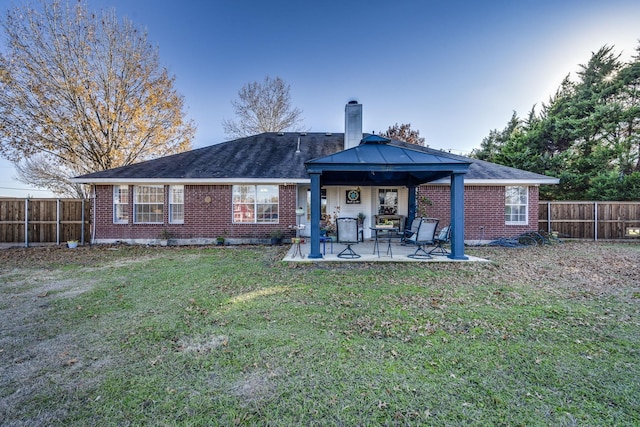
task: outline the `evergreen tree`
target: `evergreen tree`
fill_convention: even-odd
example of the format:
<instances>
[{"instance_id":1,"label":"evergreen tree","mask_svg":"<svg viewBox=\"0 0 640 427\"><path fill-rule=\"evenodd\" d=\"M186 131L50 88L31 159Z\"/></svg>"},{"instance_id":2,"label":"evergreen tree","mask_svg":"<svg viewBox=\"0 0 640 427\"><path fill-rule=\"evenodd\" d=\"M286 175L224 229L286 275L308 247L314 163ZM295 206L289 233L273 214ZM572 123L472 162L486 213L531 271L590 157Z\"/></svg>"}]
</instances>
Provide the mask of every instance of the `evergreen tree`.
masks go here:
<instances>
[{"instance_id":1,"label":"evergreen tree","mask_svg":"<svg viewBox=\"0 0 640 427\"><path fill-rule=\"evenodd\" d=\"M478 158L560 178L560 185L541 189L541 198L559 199L630 200L640 199L640 83L640 46L630 63L620 62L620 56L609 46L604 46L592 55L588 63L581 65L575 82L567 75L553 97L536 113L533 108L526 120L520 120L515 112L503 131L492 130L482 143L480 148L471 154Z\"/></svg>"}]
</instances>

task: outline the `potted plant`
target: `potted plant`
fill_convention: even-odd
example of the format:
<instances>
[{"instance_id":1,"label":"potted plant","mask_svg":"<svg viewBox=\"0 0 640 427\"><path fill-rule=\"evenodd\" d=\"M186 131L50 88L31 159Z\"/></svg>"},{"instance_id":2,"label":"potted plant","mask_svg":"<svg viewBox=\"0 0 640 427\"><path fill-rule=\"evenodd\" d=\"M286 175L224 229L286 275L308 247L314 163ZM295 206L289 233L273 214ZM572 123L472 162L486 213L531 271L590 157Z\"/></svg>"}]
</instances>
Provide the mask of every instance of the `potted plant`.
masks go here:
<instances>
[{"instance_id":1,"label":"potted plant","mask_svg":"<svg viewBox=\"0 0 640 427\"><path fill-rule=\"evenodd\" d=\"M324 220L324 225L321 224L321 229L327 230L326 231L325 235L335 234L337 231L336 227L337 225L337 220L340 215L340 208L338 205L334 210L332 215L325 215Z\"/></svg>"},{"instance_id":2,"label":"potted plant","mask_svg":"<svg viewBox=\"0 0 640 427\"><path fill-rule=\"evenodd\" d=\"M278 245L282 243L283 234L282 230L278 229L274 229L270 234L271 242L272 245Z\"/></svg>"},{"instance_id":3,"label":"potted plant","mask_svg":"<svg viewBox=\"0 0 640 427\"><path fill-rule=\"evenodd\" d=\"M79 240L70 240L66 242L68 243L67 244L68 248L77 248L79 242L77 241Z\"/></svg>"},{"instance_id":4,"label":"potted plant","mask_svg":"<svg viewBox=\"0 0 640 427\"><path fill-rule=\"evenodd\" d=\"M173 238L173 233L167 229L166 228L161 231L159 238L159 244L162 246L167 246L169 242L170 239Z\"/></svg>"},{"instance_id":5,"label":"potted plant","mask_svg":"<svg viewBox=\"0 0 640 427\"><path fill-rule=\"evenodd\" d=\"M220 236L219 236L217 237L216 238L216 245L220 246L224 245L224 237Z\"/></svg>"},{"instance_id":6,"label":"potted plant","mask_svg":"<svg viewBox=\"0 0 640 427\"><path fill-rule=\"evenodd\" d=\"M359 212L357 217L360 225L361 227L364 223L365 218L366 220L366 215L362 212Z\"/></svg>"}]
</instances>

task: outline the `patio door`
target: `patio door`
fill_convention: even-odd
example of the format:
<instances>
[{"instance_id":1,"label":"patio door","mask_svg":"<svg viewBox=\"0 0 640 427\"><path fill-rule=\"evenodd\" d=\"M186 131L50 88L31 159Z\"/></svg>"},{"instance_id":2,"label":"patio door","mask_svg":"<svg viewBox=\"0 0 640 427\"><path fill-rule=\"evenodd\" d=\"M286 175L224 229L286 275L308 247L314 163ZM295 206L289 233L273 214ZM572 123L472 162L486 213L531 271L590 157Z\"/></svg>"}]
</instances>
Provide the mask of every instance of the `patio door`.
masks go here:
<instances>
[{"instance_id":1,"label":"patio door","mask_svg":"<svg viewBox=\"0 0 640 427\"><path fill-rule=\"evenodd\" d=\"M310 237L311 223L311 201L310 186L298 186L298 204L296 205L303 209L304 213L297 217L298 225L304 225L304 228L300 232L300 236ZM321 211L320 215L321 219L326 215L327 207L327 196L326 189L321 189Z\"/></svg>"}]
</instances>

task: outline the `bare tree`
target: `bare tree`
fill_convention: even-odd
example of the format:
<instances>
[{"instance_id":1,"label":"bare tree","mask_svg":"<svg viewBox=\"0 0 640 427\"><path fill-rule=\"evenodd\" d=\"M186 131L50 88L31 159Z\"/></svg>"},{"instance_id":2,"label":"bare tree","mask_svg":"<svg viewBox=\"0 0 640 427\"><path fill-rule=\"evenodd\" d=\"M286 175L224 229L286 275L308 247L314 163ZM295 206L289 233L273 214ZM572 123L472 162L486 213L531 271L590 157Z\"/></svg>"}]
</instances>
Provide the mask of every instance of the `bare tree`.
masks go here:
<instances>
[{"instance_id":1,"label":"bare tree","mask_svg":"<svg viewBox=\"0 0 640 427\"><path fill-rule=\"evenodd\" d=\"M263 83L253 82L244 85L238 93L238 100L232 101L237 120L223 120L222 124L225 133L232 137L239 138L265 132L296 131L306 130L301 127L302 117L302 110L291 107L290 87L279 77L272 79L267 76Z\"/></svg>"},{"instance_id":2,"label":"bare tree","mask_svg":"<svg viewBox=\"0 0 640 427\"><path fill-rule=\"evenodd\" d=\"M380 132L380 135L388 138L406 142L417 145L424 145L425 141L425 138L419 136L419 130L412 130L410 124L404 124L398 125L397 123L394 125L389 127L387 131L383 132Z\"/></svg>"},{"instance_id":3,"label":"bare tree","mask_svg":"<svg viewBox=\"0 0 640 427\"><path fill-rule=\"evenodd\" d=\"M54 171L62 181L66 175L88 173L125 165L189 149L195 130L193 123L185 120L183 99L173 88L175 78L159 65L158 51L148 43L146 33L138 30L126 19L120 22L113 11L103 13L99 16L88 11L83 1L63 6L60 1L39 0L36 7L28 6L11 9L2 23L6 38L6 53L0 53L0 155L15 163L21 162L18 167L22 181L50 189L55 192L62 191L58 180L53 177ZM49 180L45 172L52 172Z\"/></svg>"},{"instance_id":4,"label":"bare tree","mask_svg":"<svg viewBox=\"0 0 640 427\"><path fill-rule=\"evenodd\" d=\"M77 170L71 169L60 163L52 161L51 157L43 154L36 154L19 162L14 163L17 173L17 180L31 185L37 187L47 188L57 195L62 197L79 198L89 198L89 189L86 185L70 182L69 179L80 174Z\"/></svg>"}]
</instances>

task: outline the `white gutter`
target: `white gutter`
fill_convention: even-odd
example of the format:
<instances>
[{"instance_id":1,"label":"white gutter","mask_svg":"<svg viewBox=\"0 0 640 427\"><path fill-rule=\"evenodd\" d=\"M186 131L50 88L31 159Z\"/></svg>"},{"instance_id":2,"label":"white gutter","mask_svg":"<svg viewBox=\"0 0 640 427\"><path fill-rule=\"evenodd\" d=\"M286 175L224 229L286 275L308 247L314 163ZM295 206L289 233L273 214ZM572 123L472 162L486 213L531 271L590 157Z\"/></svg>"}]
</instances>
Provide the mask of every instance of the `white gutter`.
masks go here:
<instances>
[{"instance_id":1,"label":"white gutter","mask_svg":"<svg viewBox=\"0 0 640 427\"><path fill-rule=\"evenodd\" d=\"M489 186L518 185L546 185L559 184L560 180L558 178L551 178L531 179L464 179L464 184L467 185ZM448 177L422 184L425 185L450 185L450 180Z\"/></svg>"},{"instance_id":2,"label":"white gutter","mask_svg":"<svg viewBox=\"0 0 640 427\"><path fill-rule=\"evenodd\" d=\"M310 179L262 178L224 178L220 179L208 178L193 179L189 178L98 178L90 179L72 178L69 182L88 184L116 184L120 185L135 184L174 184L178 185L227 184L261 183L270 184L310 184ZM492 186L513 185L548 185L559 184L560 179L551 178L533 179L464 179L464 185ZM450 185L450 179L446 177L422 185Z\"/></svg>"},{"instance_id":3,"label":"white gutter","mask_svg":"<svg viewBox=\"0 0 640 427\"><path fill-rule=\"evenodd\" d=\"M76 183L93 184L117 184L121 185L132 184L178 184L182 185L209 184L213 185L218 184L253 183L280 184L303 184L310 183L310 179L260 178L224 178L220 179L208 178L192 179L194 178L90 178L86 179L76 178L71 178L70 182Z\"/></svg>"}]
</instances>

